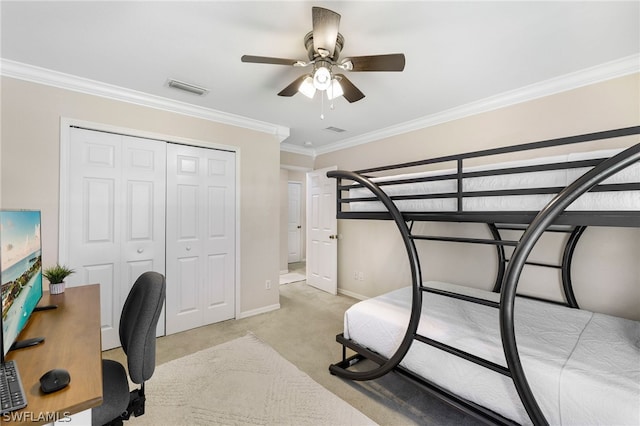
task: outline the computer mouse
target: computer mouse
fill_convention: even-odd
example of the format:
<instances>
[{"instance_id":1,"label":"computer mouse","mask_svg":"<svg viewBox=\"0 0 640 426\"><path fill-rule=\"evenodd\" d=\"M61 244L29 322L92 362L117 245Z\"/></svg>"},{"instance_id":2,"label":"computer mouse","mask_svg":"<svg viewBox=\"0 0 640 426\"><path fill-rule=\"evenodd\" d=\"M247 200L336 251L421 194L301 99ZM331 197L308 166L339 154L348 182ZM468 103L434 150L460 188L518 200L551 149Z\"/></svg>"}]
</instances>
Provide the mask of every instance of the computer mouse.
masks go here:
<instances>
[{"instance_id":1,"label":"computer mouse","mask_svg":"<svg viewBox=\"0 0 640 426\"><path fill-rule=\"evenodd\" d=\"M63 369L52 369L41 376L40 380L40 384L41 390L45 393L49 393L57 391L67 386L70 382L70 376L67 370Z\"/></svg>"}]
</instances>

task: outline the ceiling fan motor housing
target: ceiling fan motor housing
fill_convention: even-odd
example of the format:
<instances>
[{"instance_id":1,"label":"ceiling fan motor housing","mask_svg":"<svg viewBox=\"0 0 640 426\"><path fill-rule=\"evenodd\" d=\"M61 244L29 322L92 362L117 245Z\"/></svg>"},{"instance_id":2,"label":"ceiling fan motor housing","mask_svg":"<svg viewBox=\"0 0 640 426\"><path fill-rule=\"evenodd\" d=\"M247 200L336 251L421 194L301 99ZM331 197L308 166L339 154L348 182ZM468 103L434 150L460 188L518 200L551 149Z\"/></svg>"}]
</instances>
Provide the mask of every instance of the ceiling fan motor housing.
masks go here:
<instances>
[{"instance_id":1,"label":"ceiling fan motor housing","mask_svg":"<svg viewBox=\"0 0 640 426\"><path fill-rule=\"evenodd\" d=\"M304 44L307 51L308 57L310 61L314 61L316 58L321 57L319 53L315 52L314 48L313 37L313 31L311 31L305 35L304 40ZM337 37L334 52L330 52L328 58L335 62L338 60L339 56L344 45L344 38L341 33L337 33Z\"/></svg>"}]
</instances>

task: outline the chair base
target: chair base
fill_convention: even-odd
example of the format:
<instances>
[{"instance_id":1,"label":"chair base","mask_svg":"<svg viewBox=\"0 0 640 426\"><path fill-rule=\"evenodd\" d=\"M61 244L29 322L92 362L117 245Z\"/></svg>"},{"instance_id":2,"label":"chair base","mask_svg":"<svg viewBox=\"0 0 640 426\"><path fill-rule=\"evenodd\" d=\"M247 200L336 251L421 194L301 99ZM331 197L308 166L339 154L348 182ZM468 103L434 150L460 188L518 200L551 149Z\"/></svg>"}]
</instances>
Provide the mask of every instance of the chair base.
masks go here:
<instances>
[{"instance_id":1,"label":"chair base","mask_svg":"<svg viewBox=\"0 0 640 426\"><path fill-rule=\"evenodd\" d=\"M144 383L140 389L135 389L130 392L130 400L127 409L119 416L103 426L123 426L123 422L130 419L131 415L138 417L145 414L145 407L146 397L144 393Z\"/></svg>"}]
</instances>

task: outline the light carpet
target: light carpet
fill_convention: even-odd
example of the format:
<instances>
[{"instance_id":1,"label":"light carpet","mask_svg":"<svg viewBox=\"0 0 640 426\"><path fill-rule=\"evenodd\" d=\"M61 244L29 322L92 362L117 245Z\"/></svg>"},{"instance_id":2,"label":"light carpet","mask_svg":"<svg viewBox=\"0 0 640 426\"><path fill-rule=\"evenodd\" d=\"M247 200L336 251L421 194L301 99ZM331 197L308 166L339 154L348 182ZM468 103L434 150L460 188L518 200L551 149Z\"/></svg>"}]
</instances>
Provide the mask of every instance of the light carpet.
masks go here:
<instances>
[{"instance_id":1,"label":"light carpet","mask_svg":"<svg viewBox=\"0 0 640 426\"><path fill-rule=\"evenodd\" d=\"M153 376L146 384L146 413L134 420L135 424L146 425L349 425L375 425L373 421L344 401L323 387L252 334L248 335L158 366Z\"/></svg>"},{"instance_id":2,"label":"light carpet","mask_svg":"<svg viewBox=\"0 0 640 426\"><path fill-rule=\"evenodd\" d=\"M306 275L296 272L290 272L292 273L287 273L280 275L279 282L280 285L292 283L306 280Z\"/></svg>"}]
</instances>

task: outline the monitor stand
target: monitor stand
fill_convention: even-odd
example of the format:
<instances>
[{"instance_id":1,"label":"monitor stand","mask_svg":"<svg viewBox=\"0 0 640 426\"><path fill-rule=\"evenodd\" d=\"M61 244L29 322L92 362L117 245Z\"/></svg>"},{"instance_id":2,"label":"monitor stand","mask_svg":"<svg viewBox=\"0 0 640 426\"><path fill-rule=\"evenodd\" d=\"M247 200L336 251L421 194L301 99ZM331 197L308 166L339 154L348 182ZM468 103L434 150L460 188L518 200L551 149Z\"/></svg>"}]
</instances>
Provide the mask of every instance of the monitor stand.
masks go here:
<instances>
[{"instance_id":1,"label":"monitor stand","mask_svg":"<svg viewBox=\"0 0 640 426\"><path fill-rule=\"evenodd\" d=\"M42 306L37 306L34 308L34 312L49 310L56 309L57 307L57 305L46 305Z\"/></svg>"},{"instance_id":2,"label":"monitor stand","mask_svg":"<svg viewBox=\"0 0 640 426\"><path fill-rule=\"evenodd\" d=\"M16 350L32 346L34 346L40 343L44 342L45 338L43 337L35 337L37 338L32 338L19 341L15 341L12 345L9 350L10 351Z\"/></svg>"},{"instance_id":3,"label":"monitor stand","mask_svg":"<svg viewBox=\"0 0 640 426\"><path fill-rule=\"evenodd\" d=\"M38 344L44 342L45 338L43 337L36 337L19 341L15 341L12 345L9 350L10 351L21 349L28 347L37 345ZM38 306L34 308L34 312L55 309L57 308L57 305L46 305L44 306Z\"/></svg>"}]
</instances>

